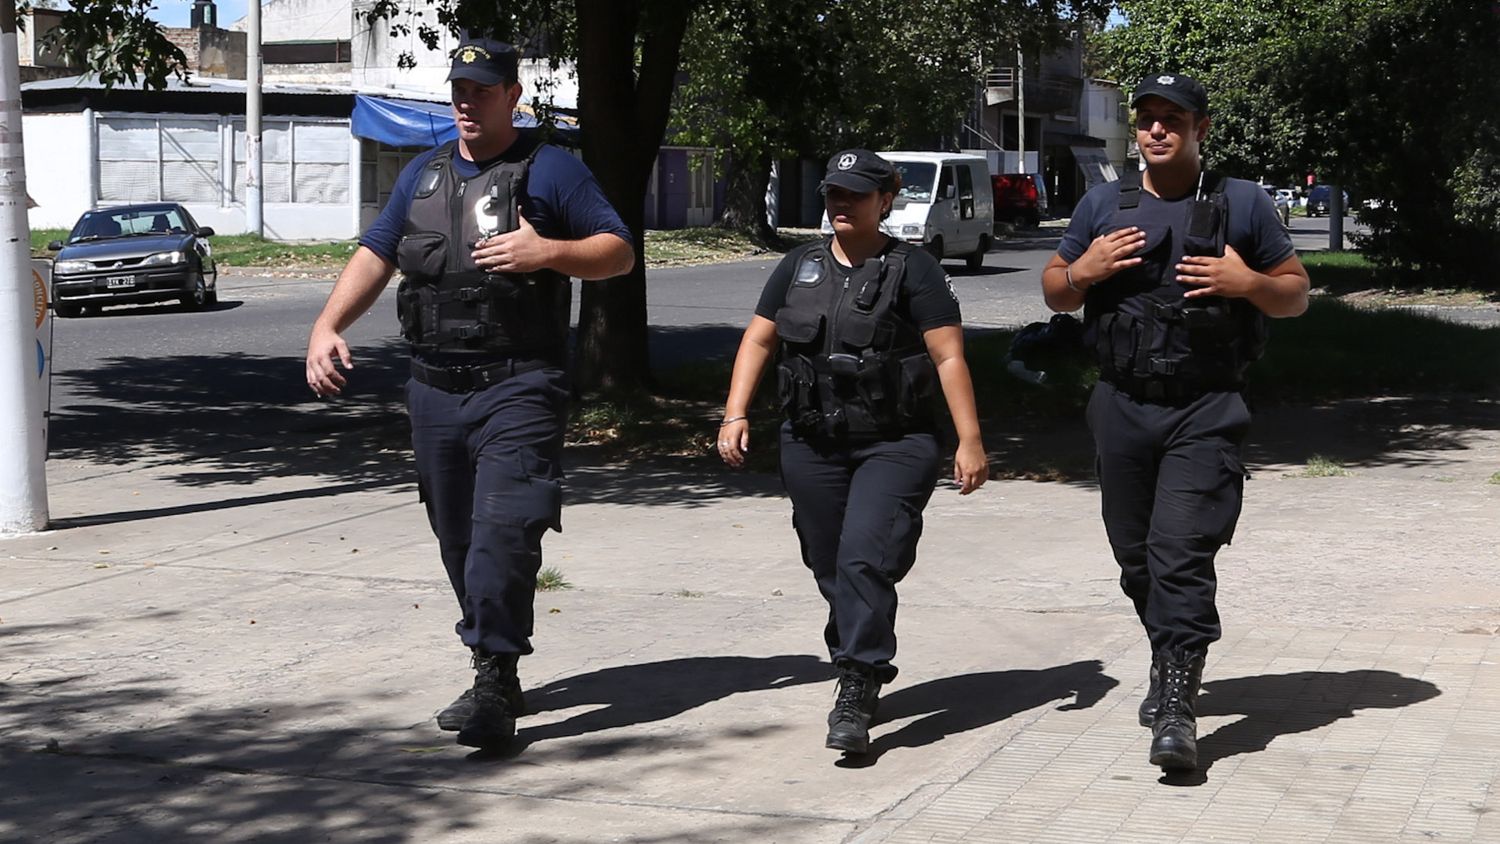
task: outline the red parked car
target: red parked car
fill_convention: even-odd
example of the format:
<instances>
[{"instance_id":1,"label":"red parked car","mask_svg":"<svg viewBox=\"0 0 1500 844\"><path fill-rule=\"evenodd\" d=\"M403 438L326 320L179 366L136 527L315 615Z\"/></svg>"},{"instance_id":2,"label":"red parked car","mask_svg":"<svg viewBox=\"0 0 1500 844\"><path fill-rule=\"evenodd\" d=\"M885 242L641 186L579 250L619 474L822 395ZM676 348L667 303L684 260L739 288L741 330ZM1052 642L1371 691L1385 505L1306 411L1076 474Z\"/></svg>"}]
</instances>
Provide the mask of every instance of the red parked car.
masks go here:
<instances>
[{"instance_id":1,"label":"red parked car","mask_svg":"<svg viewBox=\"0 0 1500 844\"><path fill-rule=\"evenodd\" d=\"M1009 223L1014 226L1036 227L1040 221L1039 202L1039 193L1033 176L1029 174L992 174L994 217L997 223Z\"/></svg>"}]
</instances>

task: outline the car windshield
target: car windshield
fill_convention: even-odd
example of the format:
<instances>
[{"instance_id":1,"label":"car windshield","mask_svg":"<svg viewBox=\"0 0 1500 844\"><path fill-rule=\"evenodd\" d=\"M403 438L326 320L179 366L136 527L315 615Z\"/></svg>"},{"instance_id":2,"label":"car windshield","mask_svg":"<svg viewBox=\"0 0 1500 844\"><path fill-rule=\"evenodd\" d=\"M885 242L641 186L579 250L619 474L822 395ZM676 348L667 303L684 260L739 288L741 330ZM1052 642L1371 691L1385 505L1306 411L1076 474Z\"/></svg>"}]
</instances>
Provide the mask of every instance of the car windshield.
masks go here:
<instances>
[{"instance_id":1,"label":"car windshield","mask_svg":"<svg viewBox=\"0 0 1500 844\"><path fill-rule=\"evenodd\" d=\"M155 235L186 232L187 228L180 210L172 207L155 207L93 212L84 215L75 226L70 236L70 241L75 242L144 235Z\"/></svg>"},{"instance_id":2,"label":"car windshield","mask_svg":"<svg viewBox=\"0 0 1500 844\"><path fill-rule=\"evenodd\" d=\"M911 202L924 203L932 203L937 171L936 165L928 162L893 162L901 177L902 184L898 196Z\"/></svg>"}]
</instances>

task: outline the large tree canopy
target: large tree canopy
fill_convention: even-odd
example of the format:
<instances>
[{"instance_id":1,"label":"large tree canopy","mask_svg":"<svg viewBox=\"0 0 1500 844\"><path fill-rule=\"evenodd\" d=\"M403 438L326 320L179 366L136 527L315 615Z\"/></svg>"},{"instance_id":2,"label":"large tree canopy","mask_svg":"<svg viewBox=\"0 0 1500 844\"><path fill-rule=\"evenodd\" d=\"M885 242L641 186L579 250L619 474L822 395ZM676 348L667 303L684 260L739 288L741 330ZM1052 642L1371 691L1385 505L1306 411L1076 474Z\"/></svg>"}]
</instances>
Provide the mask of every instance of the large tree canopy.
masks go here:
<instances>
[{"instance_id":1,"label":"large tree canopy","mask_svg":"<svg viewBox=\"0 0 1500 844\"><path fill-rule=\"evenodd\" d=\"M1098 34L1090 45L1099 70L1129 84L1155 70L1175 70L1200 77L1209 88L1214 126L1206 151L1211 165L1242 176L1288 182L1310 172L1374 203L1357 211L1372 231L1362 244L1372 258L1398 271L1396 280L1410 285L1500 287L1492 257L1500 247L1500 38L1500 7L1489 0L1183 0L1168 4L1141 0L1120 2L1127 24Z\"/></svg>"},{"instance_id":2,"label":"large tree canopy","mask_svg":"<svg viewBox=\"0 0 1500 844\"><path fill-rule=\"evenodd\" d=\"M764 231L764 196L770 161L782 157L826 155L837 148L856 145L878 148L952 148L960 121L972 104L986 65L1008 64L1018 43L1037 53L1061 43L1075 26L1092 27L1103 19L1108 0L1043 0L1039 2L979 0L710 0L695 20L684 48L684 80L677 90L673 122L678 142L715 147L728 153L730 190L724 225Z\"/></svg>"}]
</instances>

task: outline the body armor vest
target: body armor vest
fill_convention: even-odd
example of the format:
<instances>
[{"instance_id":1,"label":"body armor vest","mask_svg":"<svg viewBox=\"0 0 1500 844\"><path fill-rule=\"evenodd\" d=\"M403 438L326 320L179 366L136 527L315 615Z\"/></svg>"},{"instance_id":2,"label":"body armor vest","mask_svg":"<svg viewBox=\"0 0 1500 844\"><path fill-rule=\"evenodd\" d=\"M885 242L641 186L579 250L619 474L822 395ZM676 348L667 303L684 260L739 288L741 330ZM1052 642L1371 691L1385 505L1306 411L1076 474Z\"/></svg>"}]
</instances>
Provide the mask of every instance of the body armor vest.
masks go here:
<instances>
[{"instance_id":1,"label":"body armor vest","mask_svg":"<svg viewBox=\"0 0 1500 844\"><path fill-rule=\"evenodd\" d=\"M845 280L838 279L828 241L809 248L799 260L783 306L776 313L776 329L781 342L778 383L782 407L798 435L871 439L930 429L933 425L932 400L937 392L937 374L917 327L894 309L904 275L909 245L897 242L885 255L868 260Z\"/></svg>"},{"instance_id":2,"label":"body armor vest","mask_svg":"<svg viewBox=\"0 0 1500 844\"><path fill-rule=\"evenodd\" d=\"M1137 254L1143 262L1116 274L1108 283L1089 287L1085 300L1086 341L1096 352L1103 379L1143 398L1173 400L1195 397L1210 391L1243 389L1245 370L1263 353L1268 329L1264 314L1247 300L1212 296L1187 299L1182 296L1189 286L1177 282L1175 266L1184 255L1223 256L1228 216L1224 190L1226 179L1205 170L1198 197L1191 202L1180 239L1181 253L1174 251L1172 227L1166 223L1141 221L1138 209L1141 188L1139 172L1122 177L1119 202L1108 227L1111 231L1138 225L1147 237Z\"/></svg>"},{"instance_id":3,"label":"body armor vest","mask_svg":"<svg viewBox=\"0 0 1500 844\"><path fill-rule=\"evenodd\" d=\"M497 162L470 179L461 179L453 168L454 142L442 147L419 176L397 252L397 263L404 276L398 288L398 313L403 335L417 352L497 357L562 360L567 338L555 304L566 278L549 269L526 274L488 273L476 267L470 252L482 238L518 229L518 205L530 166L541 144L520 162Z\"/></svg>"}]
</instances>

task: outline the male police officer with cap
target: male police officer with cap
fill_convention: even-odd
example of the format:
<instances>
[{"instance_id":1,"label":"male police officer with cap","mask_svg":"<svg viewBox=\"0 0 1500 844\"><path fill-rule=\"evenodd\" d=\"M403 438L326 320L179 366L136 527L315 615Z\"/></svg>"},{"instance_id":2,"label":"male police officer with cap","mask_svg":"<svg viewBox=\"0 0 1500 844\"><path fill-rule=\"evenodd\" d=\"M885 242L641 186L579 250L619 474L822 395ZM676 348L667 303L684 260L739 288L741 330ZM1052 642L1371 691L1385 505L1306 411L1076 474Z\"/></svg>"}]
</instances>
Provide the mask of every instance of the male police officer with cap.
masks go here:
<instances>
[{"instance_id":1,"label":"male police officer with cap","mask_svg":"<svg viewBox=\"0 0 1500 844\"><path fill-rule=\"evenodd\" d=\"M1230 541L1240 510L1245 473L1238 452L1251 418L1241 394L1246 368L1263 350L1267 317L1295 317L1307 308L1309 281L1269 198L1256 184L1204 170L1199 149L1210 127L1207 93L1197 81L1178 73L1151 74L1135 88L1136 136L1145 170L1094 188L1079 203L1058 251L1042 273L1044 296L1053 311L1085 310L1086 340L1097 355L1101 375L1086 412L1096 443L1105 530L1121 570L1121 588L1132 601L1154 649L1149 691L1139 710L1140 722L1153 728L1150 762L1167 770L1197 767L1195 702L1207 647L1219 638L1214 559L1219 548Z\"/></svg>"},{"instance_id":2,"label":"male police officer with cap","mask_svg":"<svg viewBox=\"0 0 1500 844\"><path fill-rule=\"evenodd\" d=\"M339 395L354 361L341 333L372 306L398 267L404 276L397 297L402 332L413 350L406 396L422 498L461 611L456 632L474 654L475 684L437 718L442 729L457 730L462 745L495 749L509 743L524 705L516 670L518 657L531 652L535 579L541 564L541 539L547 528L560 529L560 451L570 389L565 371L566 323L557 294L568 278L601 279L626 274L635 262L630 234L586 167L566 152L520 135L511 122L521 93L514 47L486 39L468 39L455 51L449 78L457 139L419 156L403 170L382 213L364 234L311 331L306 362L307 383L320 396Z\"/></svg>"}]
</instances>

